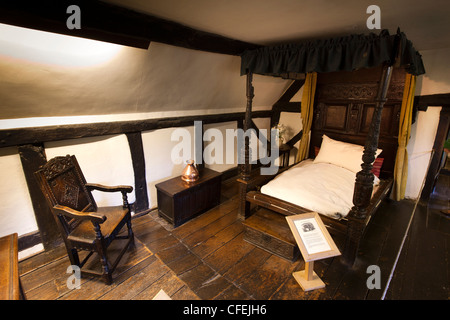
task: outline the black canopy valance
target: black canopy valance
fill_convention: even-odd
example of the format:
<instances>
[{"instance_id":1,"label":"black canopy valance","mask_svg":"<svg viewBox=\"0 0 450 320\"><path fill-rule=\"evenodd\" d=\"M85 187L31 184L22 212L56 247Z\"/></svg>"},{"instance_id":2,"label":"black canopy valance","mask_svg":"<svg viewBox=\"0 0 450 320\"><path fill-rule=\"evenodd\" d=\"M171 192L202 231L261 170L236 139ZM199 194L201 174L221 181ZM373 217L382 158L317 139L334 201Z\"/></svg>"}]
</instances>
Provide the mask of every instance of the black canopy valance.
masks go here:
<instances>
[{"instance_id":1,"label":"black canopy valance","mask_svg":"<svg viewBox=\"0 0 450 320\"><path fill-rule=\"evenodd\" d=\"M388 30L382 30L379 35L372 33L368 35L357 34L323 40L316 40L299 43L260 48L246 51L241 55L241 76L250 71L256 74L279 76L290 78L289 74L301 74L312 72L352 71L357 69L374 67L384 64L395 64L404 67L407 72L414 75L424 74L425 71L421 56L414 48L411 41L407 39L406 35L398 30L395 35L390 35Z\"/></svg>"}]
</instances>

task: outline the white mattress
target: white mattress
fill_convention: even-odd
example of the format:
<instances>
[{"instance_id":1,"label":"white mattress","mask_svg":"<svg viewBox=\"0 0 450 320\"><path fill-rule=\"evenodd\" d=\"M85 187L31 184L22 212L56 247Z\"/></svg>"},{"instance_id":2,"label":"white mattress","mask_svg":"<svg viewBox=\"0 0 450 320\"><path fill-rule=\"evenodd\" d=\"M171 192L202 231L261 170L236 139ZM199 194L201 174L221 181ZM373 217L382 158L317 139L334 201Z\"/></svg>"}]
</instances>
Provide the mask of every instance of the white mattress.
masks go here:
<instances>
[{"instance_id":1,"label":"white mattress","mask_svg":"<svg viewBox=\"0 0 450 320\"><path fill-rule=\"evenodd\" d=\"M313 160L308 159L282 173L261 188L262 193L278 198L333 218L338 219L346 216L349 212L353 205L353 196L356 174L349 170L332 164L324 163L313 163ZM379 180L375 177L374 183L378 184Z\"/></svg>"}]
</instances>

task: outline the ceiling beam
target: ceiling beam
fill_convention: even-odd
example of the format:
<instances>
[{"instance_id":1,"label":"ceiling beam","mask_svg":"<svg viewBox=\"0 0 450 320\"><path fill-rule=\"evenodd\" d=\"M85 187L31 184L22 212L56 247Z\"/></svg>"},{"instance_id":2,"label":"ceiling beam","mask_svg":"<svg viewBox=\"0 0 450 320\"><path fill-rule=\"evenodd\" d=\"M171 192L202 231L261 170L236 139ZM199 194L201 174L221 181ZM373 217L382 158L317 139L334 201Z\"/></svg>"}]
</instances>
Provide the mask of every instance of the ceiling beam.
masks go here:
<instances>
[{"instance_id":1,"label":"ceiling beam","mask_svg":"<svg viewBox=\"0 0 450 320\"><path fill-rule=\"evenodd\" d=\"M444 110L444 108L448 108L450 105L450 93L445 93L447 94L436 94L419 96L415 96L414 101L414 105L417 106L419 111L426 111L428 106L442 106Z\"/></svg>"},{"instance_id":2,"label":"ceiling beam","mask_svg":"<svg viewBox=\"0 0 450 320\"><path fill-rule=\"evenodd\" d=\"M0 23L8 24L28 28L103 41L140 48L147 49L151 41L197 50L232 55L240 55L244 50L257 48L257 45L198 30L173 22L100 1L94 0L39 0L31 1L16 0L0 2ZM80 9L80 29L68 29L66 22L71 17L71 13L67 13L67 8L71 5L77 5Z\"/></svg>"}]
</instances>

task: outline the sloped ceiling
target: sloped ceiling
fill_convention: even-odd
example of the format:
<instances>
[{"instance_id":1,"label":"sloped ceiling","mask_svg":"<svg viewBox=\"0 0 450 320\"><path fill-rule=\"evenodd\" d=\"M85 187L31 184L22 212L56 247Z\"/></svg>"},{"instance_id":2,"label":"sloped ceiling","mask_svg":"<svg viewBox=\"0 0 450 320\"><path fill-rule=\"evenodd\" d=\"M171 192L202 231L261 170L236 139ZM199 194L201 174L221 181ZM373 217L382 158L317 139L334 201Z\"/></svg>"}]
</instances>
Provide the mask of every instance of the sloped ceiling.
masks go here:
<instances>
[{"instance_id":1,"label":"sloped ceiling","mask_svg":"<svg viewBox=\"0 0 450 320\"><path fill-rule=\"evenodd\" d=\"M374 4L379 5L381 12L381 29L389 29L392 34L400 27L413 42L417 50L441 49L450 47L450 0L430 0L426 1L410 0L347 0L343 1L325 0L172 0L104 0L106 2L183 24L198 30L209 32L234 39L262 45L267 45L306 39L327 37L352 33L366 33L372 31L367 29L366 22L369 16L366 12L368 6Z\"/></svg>"}]
</instances>

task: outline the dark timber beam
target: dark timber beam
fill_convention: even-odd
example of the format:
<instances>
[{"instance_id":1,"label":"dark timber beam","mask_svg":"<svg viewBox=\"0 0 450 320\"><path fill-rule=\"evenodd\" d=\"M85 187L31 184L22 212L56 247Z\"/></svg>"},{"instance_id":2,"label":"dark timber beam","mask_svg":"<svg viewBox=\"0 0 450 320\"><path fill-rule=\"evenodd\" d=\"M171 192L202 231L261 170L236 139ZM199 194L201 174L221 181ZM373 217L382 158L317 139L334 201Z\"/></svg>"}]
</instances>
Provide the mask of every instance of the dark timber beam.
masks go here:
<instances>
[{"instance_id":1,"label":"dark timber beam","mask_svg":"<svg viewBox=\"0 0 450 320\"><path fill-rule=\"evenodd\" d=\"M167 128L176 127L193 126L195 121L201 121L205 124L233 121L239 121L244 119L245 113L235 113L219 114L164 118L130 121L122 121L102 123L79 124L69 125L59 125L40 127L6 129L0 130L0 147L16 146L16 145L40 143L45 142L72 139L76 139L88 137L146 131ZM253 118L270 118L273 111L257 111L253 113Z\"/></svg>"},{"instance_id":2,"label":"dark timber beam","mask_svg":"<svg viewBox=\"0 0 450 320\"><path fill-rule=\"evenodd\" d=\"M92 39L140 48L147 49L151 41L159 42L186 48L230 55L240 55L245 49L256 49L256 45L193 29L189 27L111 4L95 0L41 0L31 1L16 0L0 2L0 23L74 36ZM77 5L80 9L80 29L69 29L66 22L73 13L66 9L71 5Z\"/></svg>"},{"instance_id":3,"label":"dark timber beam","mask_svg":"<svg viewBox=\"0 0 450 320\"><path fill-rule=\"evenodd\" d=\"M301 140L303 133L303 132L301 129L298 133L287 142L286 141L286 145L291 146L289 147L294 147L295 144Z\"/></svg>"},{"instance_id":4,"label":"dark timber beam","mask_svg":"<svg viewBox=\"0 0 450 320\"><path fill-rule=\"evenodd\" d=\"M20 157L31 200L33 207L39 231L40 231L40 237L45 250L49 250L54 248L61 244L62 240L56 222L50 209L38 185L34 175L34 172L38 170L41 165L45 164L47 160L46 157L44 147L42 144L29 144L18 146L18 150Z\"/></svg>"},{"instance_id":5,"label":"dark timber beam","mask_svg":"<svg viewBox=\"0 0 450 320\"><path fill-rule=\"evenodd\" d=\"M143 144L142 139L141 132L134 132L132 133L128 133L126 134L132 159L134 175L135 184L135 188L134 188L136 200L134 204L134 209L135 213L140 213L147 212L149 208L149 203L148 198L146 176L145 158L143 150Z\"/></svg>"},{"instance_id":6,"label":"dark timber beam","mask_svg":"<svg viewBox=\"0 0 450 320\"><path fill-rule=\"evenodd\" d=\"M273 114L271 120L271 127L276 126L279 121L281 112L296 112L300 113L301 107L301 102L292 102L290 101L295 95L302 87L305 81L304 79L298 80L293 81L289 87L272 107Z\"/></svg>"},{"instance_id":7,"label":"dark timber beam","mask_svg":"<svg viewBox=\"0 0 450 320\"><path fill-rule=\"evenodd\" d=\"M282 106L289 102L302 87L305 81L304 79L302 80L296 80L292 82L292 83L279 99L274 105L274 107L281 106Z\"/></svg>"},{"instance_id":8,"label":"dark timber beam","mask_svg":"<svg viewBox=\"0 0 450 320\"><path fill-rule=\"evenodd\" d=\"M436 94L419 96L415 96L414 101L414 105L420 110L426 111L424 110L426 110L428 106L442 106L444 110L445 109L450 105L450 93L445 93L447 94Z\"/></svg>"}]
</instances>

